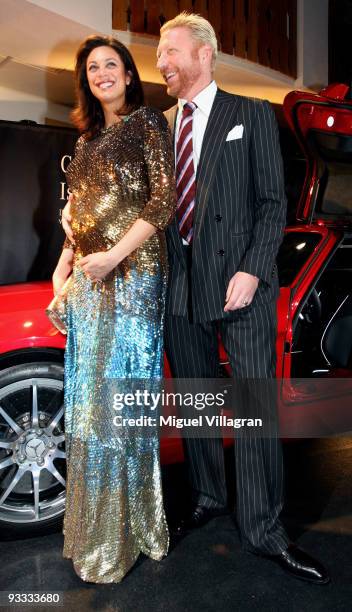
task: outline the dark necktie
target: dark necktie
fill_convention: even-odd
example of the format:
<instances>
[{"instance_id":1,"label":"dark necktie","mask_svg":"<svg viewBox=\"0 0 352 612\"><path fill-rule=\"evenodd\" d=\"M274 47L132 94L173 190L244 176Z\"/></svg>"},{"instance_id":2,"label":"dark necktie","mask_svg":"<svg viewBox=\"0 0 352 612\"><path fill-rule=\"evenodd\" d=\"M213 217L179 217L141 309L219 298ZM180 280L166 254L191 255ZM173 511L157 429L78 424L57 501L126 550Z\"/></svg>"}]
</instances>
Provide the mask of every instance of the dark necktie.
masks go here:
<instances>
[{"instance_id":1,"label":"dark necktie","mask_svg":"<svg viewBox=\"0 0 352 612\"><path fill-rule=\"evenodd\" d=\"M196 187L195 178L195 173L193 159L193 141L192 137L193 117L193 113L196 108L196 104L189 102L184 105L178 133L178 138L176 148L176 180L177 202L177 211L176 215L180 234L190 245L193 235L193 219L195 196Z\"/></svg>"}]
</instances>

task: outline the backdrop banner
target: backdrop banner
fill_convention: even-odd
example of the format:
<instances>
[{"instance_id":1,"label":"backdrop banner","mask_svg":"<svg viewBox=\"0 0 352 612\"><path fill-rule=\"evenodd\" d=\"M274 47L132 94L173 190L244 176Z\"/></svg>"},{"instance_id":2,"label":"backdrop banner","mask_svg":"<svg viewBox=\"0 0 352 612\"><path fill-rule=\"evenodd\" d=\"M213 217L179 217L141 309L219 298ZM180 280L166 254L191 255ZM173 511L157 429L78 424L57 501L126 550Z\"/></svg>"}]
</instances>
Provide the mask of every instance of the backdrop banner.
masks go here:
<instances>
[{"instance_id":1,"label":"backdrop banner","mask_svg":"<svg viewBox=\"0 0 352 612\"><path fill-rule=\"evenodd\" d=\"M67 188L65 174L67 166L72 158L77 137L77 133L74 129L4 121L0 121L0 284L7 284L35 280L49 279L56 264L65 236L59 223L59 210L64 207L67 196Z\"/></svg>"}]
</instances>

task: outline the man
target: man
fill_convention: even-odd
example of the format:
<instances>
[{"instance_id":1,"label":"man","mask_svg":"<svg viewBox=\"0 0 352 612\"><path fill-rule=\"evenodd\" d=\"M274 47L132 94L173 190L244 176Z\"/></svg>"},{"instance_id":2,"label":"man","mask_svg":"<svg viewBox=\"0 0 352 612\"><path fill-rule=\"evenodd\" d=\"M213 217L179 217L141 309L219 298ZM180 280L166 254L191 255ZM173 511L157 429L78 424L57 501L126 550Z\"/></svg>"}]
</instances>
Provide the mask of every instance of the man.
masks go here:
<instances>
[{"instance_id":1,"label":"man","mask_svg":"<svg viewBox=\"0 0 352 612\"><path fill-rule=\"evenodd\" d=\"M275 376L275 340L276 334L275 301L279 292L275 259L285 224L286 206L277 125L269 103L228 94L218 89L213 79L217 48L216 36L210 23L200 16L183 13L162 26L157 55L157 65L166 83L168 94L178 99L178 104L166 113L174 137L178 207L176 218L167 231L170 272L166 310L166 349L172 372L176 378L217 378L217 335L219 331L236 379L269 379ZM235 441L236 462L237 518L243 547L248 551L270 557L293 576L322 584L330 581L326 570L304 552L290 544L279 517L283 501L283 466L279 438L254 438L250 440L240 438ZM203 524L215 516L226 512L226 495L222 441L218 438L208 439L184 439L194 497L194 508L177 529L181 533Z\"/></svg>"},{"instance_id":2,"label":"man","mask_svg":"<svg viewBox=\"0 0 352 612\"><path fill-rule=\"evenodd\" d=\"M167 85L168 93L178 99L178 104L166 113L174 138L175 147L178 212L167 232L170 269L166 313L166 349L173 375L177 378L216 378L218 362L217 345L219 331L236 379L269 379L275 377L275 338L276 334L275 301L279 292L275 259L282 237L286 211L281 159L276 122L269 103L228 94L218 89L213 79L217 50L216 36L210 23L199 16L182 13L162 26L157 55L157 65ZM276 438L253 438L249 440L238 438L235 443L236 461L237 517L243 549L267 557L293 576L320 584L328 583L329 577L322 565L290 543L279 518L283 501L283 468L280 441ZM226 495L222 441L218 438L206 439L183 439L189 465L194 504L191 513L178 525L178 533L182 534L226 512ZM67 222L69 210L67 206L63 213L64 230L70 232Z\"/></svg>"}]
</instances>

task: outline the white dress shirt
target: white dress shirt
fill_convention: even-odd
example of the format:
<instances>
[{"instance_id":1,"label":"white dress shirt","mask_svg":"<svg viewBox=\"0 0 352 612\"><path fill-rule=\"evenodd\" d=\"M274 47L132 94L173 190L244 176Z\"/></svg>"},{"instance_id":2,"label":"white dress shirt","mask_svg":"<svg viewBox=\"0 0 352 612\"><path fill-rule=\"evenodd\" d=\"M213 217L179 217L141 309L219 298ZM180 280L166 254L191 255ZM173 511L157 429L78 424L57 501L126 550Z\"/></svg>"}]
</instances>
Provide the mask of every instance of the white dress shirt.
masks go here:
<instances>
[{"instance_id":1,"label":"white dress shirt","mask_svg":"<svg viewBox=\"0 0 352 612\"><path fill-rule=\"evenodd\" d=\"M198 106L193 113L192 141L193 139L193 159L195 172L196 172L200 157L202 144L208 120L217 90L217 86L214 80L191 100ZM175 155L176 153L176 146L183 107L187 100L179 99L178 102L178 110L175 129Z\"/></svg>"}]
</instances>

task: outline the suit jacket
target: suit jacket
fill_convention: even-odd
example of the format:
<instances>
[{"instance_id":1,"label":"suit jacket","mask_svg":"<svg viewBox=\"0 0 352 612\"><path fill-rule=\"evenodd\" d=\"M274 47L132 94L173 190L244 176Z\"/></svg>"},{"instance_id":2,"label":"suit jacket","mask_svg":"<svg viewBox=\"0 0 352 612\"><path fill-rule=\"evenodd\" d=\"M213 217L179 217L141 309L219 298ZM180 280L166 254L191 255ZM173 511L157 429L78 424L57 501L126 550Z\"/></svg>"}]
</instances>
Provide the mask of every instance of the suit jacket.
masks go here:
<instances>
[{"instance_id":1,"label":"suit jacket","mask_svg":"<svg viewBox=\"0 0 352 612\"><path fill-rule=\"evenodd\" d=\"M189 292L192 291L192 309L194 322L230 319L235 315L223 311L228 283L236 271L244 271L259 277L260 281L252 303L246 309L255 308L257 304L277 298L278 292L278 282L275 258L282 239L286 216L286 201L284 189L283 170L276 119L269 102L233 95L218 89L211 111L204 136L199 163L197 168L191 279L189 278L184 250L175 219L166 232L169 260L169 281L166 306L167 314L187 316ZM177 112L177 105L164 113L173 134ZM226 142L227 133L237 125L243 125L243 136Z\"/></svg>"}]
</instances>

